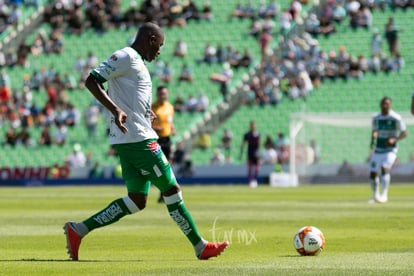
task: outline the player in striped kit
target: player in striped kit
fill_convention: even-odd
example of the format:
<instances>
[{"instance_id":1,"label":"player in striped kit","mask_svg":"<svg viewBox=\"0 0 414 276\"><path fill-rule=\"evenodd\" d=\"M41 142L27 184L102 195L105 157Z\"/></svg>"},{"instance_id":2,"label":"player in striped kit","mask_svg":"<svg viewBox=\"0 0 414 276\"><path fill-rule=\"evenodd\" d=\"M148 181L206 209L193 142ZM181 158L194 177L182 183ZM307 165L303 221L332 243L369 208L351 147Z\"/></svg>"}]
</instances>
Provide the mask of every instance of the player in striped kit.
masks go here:
<instances>
[{"instance_id":1,"label":"player in striped kit","mask_svg":"<svg viewBox=\"0 0 414 276\"><path fill-rule=\"evenodd\" d=\"M370 178L373 195L368 202L371 203L377 202L384 203L388 201L388 190L390 183L390 170L396 159L398 149L397 142L405 138L407 134L406 131L406 127L400 115L395 112L391 109L392 103L390 98L385 97L380 101L381 112L373 117L372 126L371 143L371 147L374 151L371 158L370 165ZM381 184L381 192L380 189L380 182Z\"/></svg>"}]
</instances>

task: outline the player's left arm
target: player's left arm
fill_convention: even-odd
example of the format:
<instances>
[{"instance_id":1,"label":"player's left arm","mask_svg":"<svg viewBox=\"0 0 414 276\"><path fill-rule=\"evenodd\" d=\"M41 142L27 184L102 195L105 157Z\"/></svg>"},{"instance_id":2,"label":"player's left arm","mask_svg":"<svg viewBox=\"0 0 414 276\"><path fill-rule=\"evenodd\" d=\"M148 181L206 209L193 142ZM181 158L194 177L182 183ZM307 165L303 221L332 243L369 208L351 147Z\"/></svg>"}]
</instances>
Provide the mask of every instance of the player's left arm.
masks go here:
<instances>
[{"instance_id":1,"label":"player's left arm","mask_svg":"<svg viewBox=\"0 0 414 276\"><path fill-rule=\"evenodd\" d=\"M400 135L397 137L395 137L388 139L388 143L389 145L393 145L397 143L399 141L403 139L407 136L407 132L405 131L401 131Z\"/></svg>"},{"instance_id":2,"label":"player's left arm","mask_svg":"<svg viewBox=\"0 0 414 276\"><path fill-rule=\"evenodd\" d=\"M150 118L152 126L153 129L157 132L162 130L162 128L158 122L157 124L157 120L159 120L156 114L156 110L154 109L154 105L153 105L149 112L150 112Z\"/></svg>"},{"instance_id":3,"label":"player's left arm","mask_svg":"<svg viewBox=\"0 0 414 276\"><path fill-rule=\"evenodd\" d=\"M388 140L388 144L390 145L394 145L395 144L399 141L403 139L407 136L407 133L405 123L401 120L400 119L399 124L400 134L396 137L391 138Z\"/></svg>"},{"instance_id":4,"label":"player's left arm","mask_svg":"<svg viewBox=\"0 0 414 276\"><path fill-rule=\"evenodd\" d=\"M175 111L174 113L174 108L172 108L171 120L170 125L171 123L171 133L172 135L176 135L176 129L174 123L174 115Z\"/></svg>"},{"instance_id":5,"label":"player's left arm","mask_svg":"<svg viewBox=\"0 0 414 276\"><path fill-rule=\"evenodd\" d=\"M397 142L400 140L404 139L407 135L406 125L405 124L403 120L400 120L399 123L400 134L399 135L396 139L396 143Z\"/></svg>"},{"instance_id":6,"label":"player's left arm","mask_svg":"<svg viewBox=\"0 0 414 276\"><path fill-rule=\"evenodd\" d=\"M158 118L156 114L153 110L150 110L150 121L152 122L156 119Z\"/></svg>"}]
</instances>

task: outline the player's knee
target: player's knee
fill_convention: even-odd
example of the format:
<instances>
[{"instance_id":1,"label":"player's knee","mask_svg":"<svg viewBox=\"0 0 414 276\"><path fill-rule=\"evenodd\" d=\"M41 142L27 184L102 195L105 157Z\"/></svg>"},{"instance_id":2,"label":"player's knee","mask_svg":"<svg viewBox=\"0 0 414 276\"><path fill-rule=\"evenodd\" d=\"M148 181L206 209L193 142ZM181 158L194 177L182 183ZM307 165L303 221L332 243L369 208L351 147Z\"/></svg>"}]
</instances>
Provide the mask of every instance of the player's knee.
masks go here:
<instances>
[{"instance_id":1,"label":"player's knee","mask_svg":"<svg viewBox=\"0 0 414 276\"><path fill-rule=\"evenodd\" d=\"M178 193L179 191L180 193L180 188L178 184L176 184L166 191L162 193L163 196L167 196L167 197Z\"/></svg>"},{"instance_id":2,"label":"player's knee","mask_svg":"<svg viewBox=\"0 0 414 276\"><path fill-rule=\"evenodd\" d=\"M147 197L146 195L140 194L129 193L128 195L129 197L135 204L138 208L140 210L141 210L145 209L147 201Z\"/></svg>"},{"instance_id":3,"label":"player's knee","mask_svg":"<svg viewBox=\"0 0 414 276\"><path fill-rule=\"evenodd\" d=\"M136 200L138 201L134 201L134 202L139 209L140 210L142 210L146 208L146 200Z\"/></svg>"},{"instance_id":4,"label":"player's knee","mask_svg":"<svg viewBox=\"0 0 414 276\"><path fill-rule=\"evenodd\" d=\"M384 175L389 173L389 169L384 167L382 167L381 170L381 174Z\"/></svg>"}]
</instances>

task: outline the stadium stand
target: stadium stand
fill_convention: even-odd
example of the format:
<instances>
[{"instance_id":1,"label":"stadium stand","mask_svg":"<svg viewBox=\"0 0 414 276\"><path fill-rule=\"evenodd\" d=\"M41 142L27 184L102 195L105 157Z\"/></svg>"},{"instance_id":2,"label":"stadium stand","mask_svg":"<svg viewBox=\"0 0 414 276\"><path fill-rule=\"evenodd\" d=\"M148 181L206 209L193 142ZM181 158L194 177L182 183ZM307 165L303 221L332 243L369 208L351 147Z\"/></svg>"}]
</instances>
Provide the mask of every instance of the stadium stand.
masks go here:
<instances>
[{"instance_id":1,"label":"stadium stand","mask_svg":"<svg viewBox=\"0 0 414 276\"><path fill-rule=\"evenodd\" d=\"M373 11L373 24L372 29L378 29L382 35L384 27L389 17L393 17L401 30L400 39L401 53L406 61L406 66L398 73L381 73L375 74L367 72L361 80L347 80L326 81L305 99L290 100L286 97L282 98L277 106L269 105L261 106L257 105L249 106L244 106L234 113L232 117L217 129L212 136L212 145L209 151L194 150L191 157L197 162L207 164L215 148L221 144L221 137L225 128L233 131L233 141L230 160L235 163L243 163L239 158L239 152L242 136L248 129L248 122L254 117L261 133L263 142L267 135L276 139L278 132L288 135L290 114L297 112L378 112L378 100L388 94L393 100L393 106L396 111L404 111L408 110L407 100L411 92L414 69L412 65L413 55L410 48L413 43L411 34L414 30L411 23L414 18L414 11L409 9L405 10L395 10L387 9L383 11ZM340 28L338 32L331 36L318 38L320 48L325 52L333 51L337 52L340 46L345 46L348 52L356 56L360 54L370 56L370 41L372 34L372 30L361 29L353 30L347 26ZM321 152L321 162L330 163L340 163L344 160L361 163L365 162L368 152L368 144L362 141L369 141L369 129L366 136L353 133L339 133L333 137L322 134L313 138L323 144L323 140L338 139L356 140L360 143L352 143L353 149L351 153L342 149L324 148ZM410 136L401 146L401 162L407 161L412 153L410 146L413 140ZM382 47L385 52L387 50L385 41Z\"/></svg>"},{"instance_id":2,"label":"stadium stand","mask_svg":"<svg viewBox=\"0 0 414 276\"><path fill-rule=\"evenodd\" d=\"M11 29L15 28L27 19L29 19L31 15L43 5L45 4L46 0L39 0L37 1L26 1L24 4L20 1L5 1L5 3L2 3L0 14L1 15L0 28L0 40L2 40L10 33Z\"/></svg>"},{"instance_id":3,"label":"stadium stand","mask_svg":"<svg viewBox=\"0 0 414 276\"><path fill-rule=\"evenodd\" d=\"M255 40L247 35L249 21L228 21L227 16L235 5L237 1L211 1L214 20L208 21L191 22L186 27L178 28L165 28L166 36L166 44L160 61L168 62L173 69L173 82L168 85L170 89L172 102L180 93L185 99L190 95L207 94L211 107L223 100L218 85L211 82L209 76L222 70L222 64L198 65L197 60L202 57L204 47L206 43L229 45L242 52L248 48L257 61L259 49ZM64 33L63 38L63 50L62 54L28 55L28 67L20 67L16 66L4 69L10 78L11 88L19 94L22 87L23 78L29 76L35 71L39 71L44 67L47 72L53 64L53 69L62 75L67 72L73 77L78 78L73 69L75 61L78 56L86 58L87 53L92 51L98 60L102 60L114 50L127 44L128 40L135 34L135 30L111 29L99 34L89 28L77 36ZM109 164L113 162L104 155L108 146L104 137L105 129L105 124L102 118L97 129L100 135L96 143L88 143L87 133L82 123L68 130L66 143L62 146L39 146L35 145L27 147L4 148L6 152L15 153L12 158L6 153L0 161L1 165L16 166L35 165L48 165L56 163L62 163L65 157L69 154L74 143L81 143L85 152L92 152L93 158L99 160L103 164ZM74 89L66 92L70 102L82 113L93 99L85 89ZM176 115L176 125L179 132L194 124L203 114L194 114L185 113ZM179 84L176 80L179 70L184 62L190 66L194 74L194 80L192 84L185 83ZM177 39L184 39L188 46L188 54L184 61L178 58L172 58L173 47ZM39 107L43 107L48 97L42 88L39 92L33 91L33 100ZM40 136L41 127L30 127L28 130L33 141L36 142ZM233 69L234 73L233 81L230 85L234 85L248 69ZM1 125L3 138L10 123L6 122ZM49 24L43 24L40 28L46 32L51 32ZM31 44L37 34L35 33L26 39L26 43ZM154 87L162 83L159 79L154 78ZM52 126L50 132L54 132L56 127ZM150 65L150 70L154 70L154 65ZM129 7L124 5L123 10ZM221 12L214 13L216 10Z\"/></svg>"},{"instance_id":4,"label":"stadium stand","mask_svg":"<svg viewBox=\"0 0 414 276\"><path fill-rule=\"evenodd\" d=\"M411 36L403 34L414 32L410 23L414 18L414 12L409 9L404 12L385 9L385 11L374 11L373 27L382 30L389 16L393 16L398 25L404 29L400 36L402 56L406 59L406 66L400 73L384 74L367 74L360 80L325 82L305 99L290 100L286 97L282 98L278 105L260 105L243 106L212 133L212 146L207 150L192 149L191 158L196 164L204 164L208 163L215 149L220 143L224 129L230 129L233 133L231 158L234 163L241 163L238 157L242 134L246 131L249 122L253 117L257 122L263 138L268 135L275 138L278 132L288 133L289 113L303 111L325 112L334 111L376 111L378 99L386 94L394 98L395 110L404 110L406 104L405 100L398 96L404 93L408 95L411 88L407 82L411 81L413 68L407 64L412 60L412 53L406 48L413 43ZM239 51L249 50L254 58L253 64L258 64L260 57L259 43L248 34L251 26L250 20L228 19L229 14L235 9L237 1L216 1L210 1L214 19L210 21L189 22L185 27L165 28L166 36L166 44L160 60L169 64L173 71L173 81L168 84L172 103L179 94L186 99L190 95L198 96L201 92L209 97L210 108L223 101L219 86L208 79L211 75L222 70L223 64L200 64L196 61L202 58L205 45L209 43L215 46L219 44L226 45L230 44ZM6 70L10 77L12 89L19 91L22 86L23 77L43 67L48 68L53 65L55 70L62 74L68 72L78 79L78 75L74 73L74 65L77 57L86 58L88 52L92 52L99 60L103 60L114 50L125 45L136 30L118 29L111 29L99 34L89 28L79 35L63 34L64 49L60 55L56 54L29 56L30 68L14 67ZM66 143L61 146L54 145L50 147L34 145L29 147L18 146L14 147L3 146L0 166L24 166L61 164L71 151L74 143L80 143L85 153L91 153L93 160L105 165L115 163L114 157L108 157L107 153L109 149L105 136L106 127L102 116L98 125L98 137L96 141L90 141L82 120L79 125L69 129ZM353 31L343 24L336 33L328 38L319 38L320 47L326 52L330 50L337 51L342 44L353 55L363 54L368 57L371 30L359 29ZM200 121L202 114L185 112L175 116L175 123L179 133L175 140L179 140L184 131L189 129ZM69 100L82 113L93 100L91 95L84 89L77 88L67 92ZM189 65L194 75L194 83L180 83L176 81L181 67L184 63ZM184 40L188 45L188 54L184 59L173 57L174 46L177 40ZM250 71L246 69L233 69L234 73L230 88L234 87ZM327 162L342 158L335 150L323 149L321 159ZM47 100L45 91L33 92L33 102L42 107ZM35 142L40 136L42 127L29 127L29 133ZM1 137L3 138L10 124L4 121L1 125ZM129 5L128 1L122 1L122 10L128 9ZM154 88L163 82L158 78L154 78ZM279 2L282 7L289 7L289 1ZM351 160L360 161L362 157L355 154ZM41 28L50 32L49 25L43 24ZM156 64L150 64L150 71L156 71ZM32 42L36 34L26 40ZM278 19L275 29L280 28ZM51 132L55 132L55 127L51 127ZM333 139L328 137L319 137L323 139Z\"/></svg>"}]
</instances>

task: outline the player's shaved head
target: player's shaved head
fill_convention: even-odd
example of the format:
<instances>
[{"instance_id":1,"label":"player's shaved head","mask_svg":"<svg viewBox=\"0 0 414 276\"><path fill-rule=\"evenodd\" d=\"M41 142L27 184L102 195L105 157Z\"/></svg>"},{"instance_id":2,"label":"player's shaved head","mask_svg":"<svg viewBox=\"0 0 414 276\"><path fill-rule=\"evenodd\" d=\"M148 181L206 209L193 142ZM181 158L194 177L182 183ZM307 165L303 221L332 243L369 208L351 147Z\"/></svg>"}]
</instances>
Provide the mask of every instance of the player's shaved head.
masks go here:
<instances>
[{"instance_id":1,"label":"player's shaved head","mask_svg":"<svg viewBox=\"0 0 414 276\"><path fill-rule=\"evenodd\" d=\"M151 37L151 36L155 36L159 38L164 36L163 32L160 27L156 24L151 22L145 22L139 29L137 35L136 40L147 39Z\"/></svg>"},{"instance_id":2,"label":"player's shaved head","mask_svg":"<svg viewBox=\"0 0 414 276\"><path fill-rule=\"evenodd\" d=\"M149 22L145 22L139 29L136 38L134 42L131 46L133 48L140 54L143 59L150 62L156 58L160 53L160 48L164 42L164 34L161 28L157 24Z\"/></svg>"}]
</instances>

